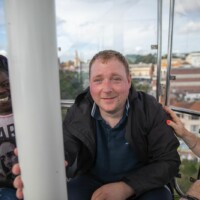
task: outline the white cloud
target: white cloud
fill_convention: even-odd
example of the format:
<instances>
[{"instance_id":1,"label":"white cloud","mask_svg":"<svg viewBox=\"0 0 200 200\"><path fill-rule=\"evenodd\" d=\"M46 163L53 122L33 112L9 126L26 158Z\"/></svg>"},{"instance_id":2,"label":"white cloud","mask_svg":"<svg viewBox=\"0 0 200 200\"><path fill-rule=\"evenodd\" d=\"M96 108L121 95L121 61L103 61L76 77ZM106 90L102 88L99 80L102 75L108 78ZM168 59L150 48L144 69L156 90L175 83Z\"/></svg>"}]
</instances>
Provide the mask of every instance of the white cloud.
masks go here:
<instances>
[{"instance_id":1,"label":"white cloud","mask_svg":"<svg viewBox=\"0 0 200 200\"><path fill-rule=\"evenodd\" d=\"M196 33L199 35L200 31L200 22L195 22L191 21L189 22L180 29L180 33L185 33L183 34L187 33L185 34L191 33L189 34Z\"/></svg>"},{"instance_id":2,"label":"white cloud","mask_svg":"<svg viewBox=\"0 0 200 200\"><path fill-rule=\"evenodd\" d=\"M187 17L192 18L196 16L200 16L200 1L198 0L177 0L175 6L175 11L181 15Z\"/></svg>"},{"instance_id":3,"label":"white cloud","mask_svg":"<svg viewBox=\"0 0 200 200\"><path fill-rule=\"evenodd\" d=\"M89 0L72 0L74 1L67 0L63 1L61 0L57 0L56 3L57 25L57 36L58 46L62 48L65 52L60 52L60 56L62 53L66 54L73 50L77 50L79 51L83 50L82 54L84 54L86 51L95 52L102 49L111 48L118 50L132 51L132 44L137 43L134 41L141 41L138 45L145 41L145 37L148 36L148 39L152 35L147 28L152 22L152 18L156 21L155 15L156 16L155 12L151 12L151 17L142 14L142 24L139 18L141 17L141 12L137 7L143 8L145 13L149 13L149 9L146 9L146 5L144 0L141 1L137 0L114 0L99 0L95 1ZM124 42L127 44L120 44L123 43ZM153 7L156 9L156 6Z\"/></svg>"}]
</instances>

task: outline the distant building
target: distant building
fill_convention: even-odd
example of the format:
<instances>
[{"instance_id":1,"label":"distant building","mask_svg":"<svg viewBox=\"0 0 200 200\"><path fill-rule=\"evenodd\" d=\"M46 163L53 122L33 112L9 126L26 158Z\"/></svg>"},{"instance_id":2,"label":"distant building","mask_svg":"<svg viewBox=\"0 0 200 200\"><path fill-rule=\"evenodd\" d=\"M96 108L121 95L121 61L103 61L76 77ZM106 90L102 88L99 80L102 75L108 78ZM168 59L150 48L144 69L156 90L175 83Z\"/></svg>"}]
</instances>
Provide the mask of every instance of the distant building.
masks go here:
<instances>
[{"instance_id":1,"label":"distant building","mask_svg":"<svg viewBox=\"0 0 200 200\"><path fill-rule=\"evenodd\" d=\"M187 63L185 59L181 58L173 58L171 61L171 66L174 68L179 67L186 64ZM161 61L161 65L163 69L167 67L168 63L167 64L168 60L166 59L162 59Z\"/></svg>"},{"instance_id":2,"label":"distant building","mask_svg":"<svg viewBox=\"0 0 200 200\"><path fill-rule=\"evenodd\" d=\"M81 60L80 60L77 49L75 52L74 63L75 68L76 67L80 67Z\"/></svg>"},{"instance_id":3,"label":"distant building","mask_svg":"<svg viewBox=\"0 0 200 200\"><path fill-rule=\"evenodd\" d=\"M170 74L175 77L175 80L171 80L170 83L170 95L177 95L182 96L182 97L184 101L184 96L187 95L187 98L191 93L191 98L192 96L194 97L196 93L198 98L199 95L197 94L200 94L200 66L199 68L195 68L191 66L189 67L181 66L176 68L172 67L171 69L171 73ZM162 67L161 72L161 83L164 87L165 89L166 79L166 68L164 67ZM156 91L156 83L157 77L156 79L155 75L152 81L152 90L155 91Z\"/></svg>"},{"instance_id":4,"label":"distant building","mask_svg":"<svg viewBox=\"0 0 200 200\"><path fill-rule=\"evenodd\" d=\"M184 101L191 102L192 100L192 102L196 101L200 101L200 93L186 93L186 95L184 97Z\"/></svg>"},{"instance_id":5,"label":"distant building","mask_svg":"<svg viewBox=\"0 0 200 200\"><path fill-rule=\"evenodd\" d=\"M199 93L200 95L200 67L198 68L191 68L193 67L188 68L184 68L180 67L181 68L172 68L171 71L171 75L174 75L176 78L176 80L173 80L170 82L171 90L174 93L192 94Z\"/></svg>"},{"instance_id":6,"label":"distant building","mask_svg":"<svg viewBox=\"0 0 200 200\"><path fill-rule=\"evenodd\" d=\"M186 114L181 113L177 113L178 116L181 120L186 128L190 131L196 134L200 134L200 117L198 116L193 115L193 116ZM193 102L174 102L171 104L170 105L177 107L184 108L190 110L199 111L200 113L200 101L197 101Z\"/></svg>"},{"instance_id":7,"label":"distant building","mask_svg":"<svg viewBox=\"0 0 200 200\"><path fill-rule=\"evenodd\" d=\"M147 63L141 63L137 64L131 64L129 65L130 71L132 78L133 79L138 79L151 80L154 73L154 65L150 64L152 63L145 64Z\"/></svg>"},{"instance_id":8,"label":"distant building","mask_svg":"<svg viewBox=\"0 0 200 200\"><path fill-rule=\"evenodd\" d=\"M186 61L192 65L192 66L196 67L200 67L200 52L195 52L197 53L191 53L186 57Z\"/></svg>"}]
</instances>

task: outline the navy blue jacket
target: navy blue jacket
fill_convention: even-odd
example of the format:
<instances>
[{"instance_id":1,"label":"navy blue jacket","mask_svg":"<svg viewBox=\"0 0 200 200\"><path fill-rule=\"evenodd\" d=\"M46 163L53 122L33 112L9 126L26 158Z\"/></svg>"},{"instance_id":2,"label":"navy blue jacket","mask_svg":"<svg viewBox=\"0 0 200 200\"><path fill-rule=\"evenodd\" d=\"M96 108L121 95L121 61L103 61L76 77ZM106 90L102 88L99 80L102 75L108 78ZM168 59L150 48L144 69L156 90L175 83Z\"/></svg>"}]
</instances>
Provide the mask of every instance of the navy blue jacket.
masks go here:
<instances>
[{"instance_id":1,"label":"navy blue jacket","mask_svg":"<svg viewBox=\"0 0 200 200\"><path fill-rule=\"evenodd\" d=\"M179 143L177 139L174 135L173 131L170 127L166 125L167 116L163 109L161 104L158 103L154 97L142 92L136 92L132 86L129 93L129 99L130 107L125 138L126 136L127 141L138 154L139 159L143 166L139 169L123 177L122 181L123 181L130 185L134 190L137 196L152 189L160 187L170 182L177 174L179 170L180 160L177 150ZM74 104L68 111L63 124L65 157L69 164L67 171L68 177L73 177L80 174L85 174L89 172L95 160L96 145L95 132L96 130L95 125L95 121L91 116L91 110L93 105L93 101L90 94L89 89L87 89L77 97Z\"/></svg>"}]
</instances>

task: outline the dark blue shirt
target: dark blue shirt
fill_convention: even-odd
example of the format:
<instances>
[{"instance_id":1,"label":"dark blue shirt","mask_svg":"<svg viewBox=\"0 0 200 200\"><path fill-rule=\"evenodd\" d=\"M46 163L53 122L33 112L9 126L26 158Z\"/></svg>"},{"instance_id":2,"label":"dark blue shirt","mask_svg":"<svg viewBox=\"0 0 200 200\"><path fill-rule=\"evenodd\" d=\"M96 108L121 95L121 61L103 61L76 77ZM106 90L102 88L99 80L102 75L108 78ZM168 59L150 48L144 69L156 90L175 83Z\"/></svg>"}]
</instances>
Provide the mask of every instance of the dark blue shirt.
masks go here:
<instances>
[{"instance_id":1,"label":"dark blue shirt","mask_svg":"<svg viewBox=\"0 0 200 200\"><path fill-rule=\"evenodd\" d=\"M96 156L96 160L93 168L91 174L99 180L105 183L108 182L114 182L120 180L124 175L137 168L139 165L137 157L135 153L125 138L125 132L126 126L129 107L129 103L127 102L125 110L122 118L116 126L112 128L104 121L100 114L99 108L94 104L91 114L96 120L96 139L97 143Z\"/></svg>"}]
</instances>

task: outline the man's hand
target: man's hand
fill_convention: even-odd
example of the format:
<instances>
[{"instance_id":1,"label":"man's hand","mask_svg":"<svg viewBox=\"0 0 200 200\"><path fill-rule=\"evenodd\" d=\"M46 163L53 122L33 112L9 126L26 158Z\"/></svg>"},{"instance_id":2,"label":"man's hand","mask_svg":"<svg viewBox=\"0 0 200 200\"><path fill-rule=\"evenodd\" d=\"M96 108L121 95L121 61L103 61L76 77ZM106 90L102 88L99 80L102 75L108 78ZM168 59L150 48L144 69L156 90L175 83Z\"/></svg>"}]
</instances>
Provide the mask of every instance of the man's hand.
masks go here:
<instances>
[{"instance_id":1,"label":"man's hand","mask_svg":"<svg viewBox=\"0 0 200 200\"><path fill-rule=\"evenodd\" d=\"M111 183L104 185L96 190L93 194L91 200L125 200L134 194L134 190L127 184L123 182L114 182L116 183Z\"/></svg>"}]
</instances>

